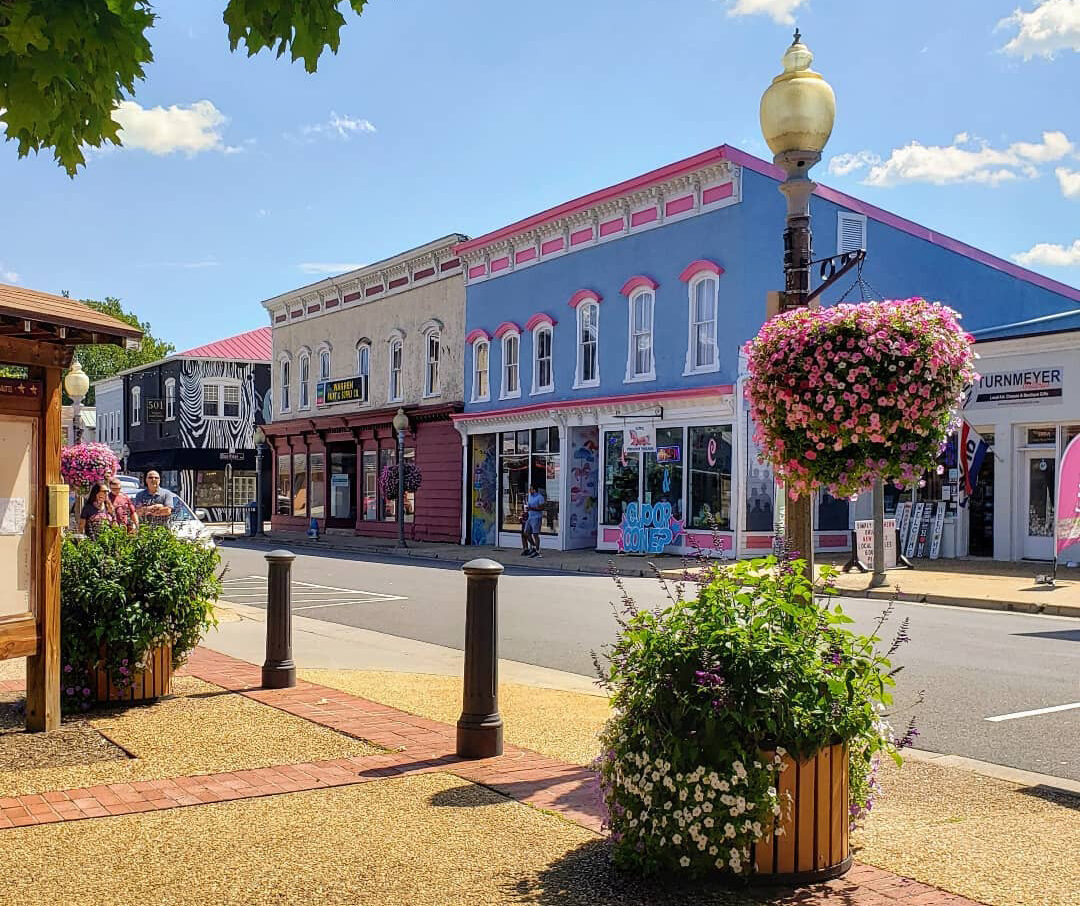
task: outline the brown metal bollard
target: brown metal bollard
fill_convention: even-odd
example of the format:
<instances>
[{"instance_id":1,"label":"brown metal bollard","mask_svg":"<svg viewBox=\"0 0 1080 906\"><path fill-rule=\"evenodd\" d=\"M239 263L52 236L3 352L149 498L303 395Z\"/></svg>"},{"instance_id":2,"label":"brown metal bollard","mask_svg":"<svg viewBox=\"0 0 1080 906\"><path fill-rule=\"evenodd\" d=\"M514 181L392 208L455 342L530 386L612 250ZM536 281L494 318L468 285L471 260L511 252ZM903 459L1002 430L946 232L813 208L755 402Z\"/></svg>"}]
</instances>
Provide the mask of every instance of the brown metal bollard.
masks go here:
<instances>
[{"instance_id":1,"label":"brown metal bollard","mask_svg":"<svg viewBox=\"0 0 1080 906\"><path fill-rule=\"evenodd\" d=\"M503 751L503 722L498 710L497 644L497 585L504 568L494 560L479 558L466 563L462 568L467 578L467 593L465 634L463 711L457 723L456 754L464 758L482 758L501 755Z\"/></svg>"},{"instance_id":2,"label":"brown metal bollard","mask_svg":"<svg viewBox=\"0 0 1080 906\"><path fill-rule=\"evenodd\" d=\"M296 671L292 656L291 621L291 570L295 555L285 550L276 550L264 555L268 563L268 589L266 659L262 667L262 688L287 688L296 686Z\"/></svg>"}]
</instances>

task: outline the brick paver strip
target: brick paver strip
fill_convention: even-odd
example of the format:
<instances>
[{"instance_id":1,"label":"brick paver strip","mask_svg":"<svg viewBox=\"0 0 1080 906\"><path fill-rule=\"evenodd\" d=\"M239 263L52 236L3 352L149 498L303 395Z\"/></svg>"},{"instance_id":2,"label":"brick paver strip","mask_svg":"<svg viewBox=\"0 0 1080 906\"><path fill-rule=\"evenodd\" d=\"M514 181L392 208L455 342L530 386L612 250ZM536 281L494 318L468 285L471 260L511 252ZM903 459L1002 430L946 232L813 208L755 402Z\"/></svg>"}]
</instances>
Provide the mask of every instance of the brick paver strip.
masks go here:
<instances>
[{"instance_id":1,"label":"brick paver strip","mask_svg":"<svg viewBox=\"0 0 1080 906\"><path fill-rule=\"evenodd\" d=\"M103 785L0 799L0 829L160 810L363 783L401 775L446 770L520 801L558 814L599 833L602 819L598 787L592 770L509 745L499 758L468 761L454 755L456 728L329 688L299 680L293 689L263 690L260 667L204 648L196 648L182 672L328 728L395 750L387 753L158 780ZM976 902L866 864L856 864L844 878L797 890L756 889L752 895L761 902L779 906L834 903L843 906L979 906ZM0 691L17 691L24 686L17 680L0 683Z\"/></svg>"}]
</instances>

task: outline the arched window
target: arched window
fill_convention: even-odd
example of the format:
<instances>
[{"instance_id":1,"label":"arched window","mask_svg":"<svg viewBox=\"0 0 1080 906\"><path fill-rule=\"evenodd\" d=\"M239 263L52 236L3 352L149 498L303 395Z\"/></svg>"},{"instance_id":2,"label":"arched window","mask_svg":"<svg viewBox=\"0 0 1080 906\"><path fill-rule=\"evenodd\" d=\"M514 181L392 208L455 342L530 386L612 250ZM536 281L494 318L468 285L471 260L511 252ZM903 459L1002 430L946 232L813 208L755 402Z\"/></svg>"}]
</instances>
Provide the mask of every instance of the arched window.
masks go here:
<instances>
[{"instance_id":1,"label":"arched window","mask_svg":"<svg viewBox=\"0 0 1080 906\"><path fill-rule=\"evenodd\" d=\"M366 402L369 400L369 387L371 346L370 341L362 340L357 345L357 374L360 384L360 402Z\"/></svg>"},{"instance_id":2,"label":"arched window","mask_svg":"<svg viewBox=\"0 0 1080 906\"><path fill-rule=\"evenodd\" d=\"M425 375L424 396L434 396L440 394L440 377L439 373L441 333L436 329L431 329L426 333L425 340L426 353L425 364Z\"/></svg>"},{"instance_id":3,"label":"arched window","mask_svg":"<svg viewBox=\"0 0 1080 906\"><path fill-rule=\"evenodd\" d=\"M626 374L626 381L651 380L655 378L653 350L653 322L655 295L652 289L642 288L631 293L628 300L629 308L628 355Z\"/></svg>"},{"instance_id":4,"label":"arched window","mask_svg":"<svg viewBox=\"0 0 1080 906\"><path fill-rule=\"evenodd\" d=\"M329 348L324 347L319 352L319 381L326 381L330 379L331 373L331 356Z\"/></svg>"},{"instance_id":5,"label":"arched window","mask_svg":"<svg viewBox=\"0 0 1080 906\"><path fill-rule=\"evenodd\" d=\"M553 331L550 324L545 324L535 328L533 334L533 381L532 394L549 392L554 389L552 356L553 348Z\"/></svg>"},{"instance_id":6,"label":"arched window","mask_svg":"<svg viewBox=\"0 0 1080 906\"><path fill-rule=\"evenodd\" d=\"M403 340L399 337L394 337L389 342L389 399L393 402L399 402L403 400Z\"/></svg>"},{"instance_id":7,"label":"arched window","mask_svg":"<svg viewBox=\"0 0 1080 906\"><path fill-rule=\"evenodd\" d=\"M475 341L473 347L473 368L472 401L477 402L490 400L489 369L490 341L484 337Z\"/></svg>"},{"instance_id":8,"label":"arched window","mask_svg":"<svg viewBox=\"0 0 1080 906\"><path fill-rule=\"evenodd\" d=\"M689 282L689 336L685 371L687 374L713 372L719 369L717 339L718 293L719 281L714 274L707 274Z\"/></svg>"},{"instance_id":9,"label":"arched window","mask_svg":"<svg viewBox=\"0 0 1080 906\"><path fill-rule=\"evenodd\" d=\"M310 407L310 357L306 352L299 357L299 409L306 409Z\"/></svg>"},{"instance_id":10,"label":"arched window","mask_svg":"<svg viewBox=\"0 0 1080 906\"><path fill-rule=\"evenodd\" d=\"M599 305L595 302L584 302L578 306L577 313L578 339L575 378L575 387L594 387L599 385L598 348Z\"/></svg>"},{"instance_id":11,"label":"arched window","mask_svg":"<svg viewBox=\"0 0 1080 906\"><path fill-rule=\"evenodd\" d=\"M287 412L290 408L291 362L288 358L284 358L279 361L280 379L280 401L279 412Z\"/></svg>"},{"instance_id":12,"label":"arched window","mask_svg":"<svg viewBox=\"0 0 1080 906\"><path fill-rule=\"evenodd\" d=\"M131 405L130 422L131 426L137 426L141 424L141 388L137 386L131 388Z\"/></svg>"},{"instance_id":13,"label":"arched window","mask_svg":"<svg viewBox=\"0 0 1080 906\"><path fill-rule=\"evenodd\" d=\"M516 332L506 332L502 338L502 380L500 398L511 398L520 397L521 393L520 380L520 335Z\"/></svg>"},{"instance_id":14,"label":"arched window","mask_svg":"<svg viewBox=\"0 0 1080 906\"><path fill-rule=\"evenodd\" d=\"M165 417L167 421L175 420L176 415L175 411L176 399L176 381L173 377L165 380Z\"/></svg>"}]
</instances>

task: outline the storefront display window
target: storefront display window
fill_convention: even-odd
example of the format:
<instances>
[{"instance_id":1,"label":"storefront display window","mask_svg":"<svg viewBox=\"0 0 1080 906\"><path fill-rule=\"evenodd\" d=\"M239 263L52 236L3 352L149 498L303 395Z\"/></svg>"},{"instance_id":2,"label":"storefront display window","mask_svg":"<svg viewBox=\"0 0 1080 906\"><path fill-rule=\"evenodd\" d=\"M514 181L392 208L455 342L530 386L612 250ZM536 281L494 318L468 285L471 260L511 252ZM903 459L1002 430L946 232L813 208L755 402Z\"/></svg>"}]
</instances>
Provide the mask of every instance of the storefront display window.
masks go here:
<instances>
[{"instance_id":1,"label":"storefront display window","mask_svg":"<svg viewBox=\"0 0 1080 906\"><path fill-rule=\"evenodd\" d=\"M846 499L836 498L826 492L822 491L819 496L818 502L817 523L815 527L817 531L848 531L850 527L850 502Z\"/></svg>"},{"instance_id":2,"label":"storefront display window","mask_svg":"<svg viewBox=\"0 0 1080 906\"><path fill-rule=\"evenodd\" d=\"M731 529L732 449L732 427L728 425L689 428L690 467L689 486L689 524L691 528L726 531Z\"/></svg>"},{"instance_id":3,"label":"storefront display window","mask_svg":"<svg viewBox=\"0 0 1080 906\"><path fill-rule=\"evenodd\" d=\"M783 493L777 500L775 478L771 465L759 458L761 451L753 439L755 427L752 417L747 413L747 425L746 430L747 448L746 503L745 525L748 532L770 533L783 524L780 511L783 504Z\"/></svg>"},{"instance_id":4,"label":"storefront display window","mask_svg":"<svg viewBox=\"0 0 1080 906\"><path fill-rule=\"evenodd\" d=\"M231 503L236 506L245 506L249 503L256 500L257 490L257 478L255 474L250 472L238 473L234 472L232 478L232 492Z\"/></svg>"},{"instance_id":5,"label":"storefront display window","mask_svg":"<svg viewBox=\"0 0 1080 906\"><path fill-rule=\"evenodd\" d=\"M396 495L383 496L380 492L380 513L383 521L396 521ZM396 450L392 448L381 448L379 452L379 474L381 475L384 470L396 463Z\"/></svg>"},{"instance_id":6,"label":"storefront display window","mask_svg":"<svg viewBox=\"0 0 1080 906\"><path fill-rule=\"evenodd\" d=\"M683 442L684 428L678 428L661 428L656 431L656 453L644 453L644 503L651 505L662 502L670 503L673 517L679 521L683 520Z\"/></svg>"},{"instance_id":7,"label":"storefront display window","mask_svg":"<svg viewBox=\"0 0 1080 906\"><path fill-rule=\"evenodd\" d=\"M307 455L295 453L292 456L292 471L293 477L292 498L293 516L307 517L308 492L307 473Z\"/></svg>"},{"instance_id":8,"label":"storefront display window","mask_svg":"<svg viewBox=\"0 0 1080 906\"><path fill-rule=\"evenodd\" d=\"M196 473L195 496L194 506L207 508L214 507L221 507L226 506L225 471L200 471Z\"/></svg>"},{"instance_id":9,"label":"storefront display window","mask_svg":"<svg viewBox=\"0 0 1080 906\"><path fill-rule=\"evenodd\" d=\"M310 504L310 517L320 519L324 518L326 481L325 470L325 453L311 453L310 458L310 492L309 496Z\"/></svg>"},{"instance_id":10,"label":"storefront display window","mask_svg":"<svg viewBox=\"0 0 1080 906\"><path fill-rule=\"evenodd\" d=\"M330 519L355 522L356 504L355 498L356 476L356 454L350 450L349 452L339 451L330 451Z\"/></svg>"},{"instance_id":11,"label":"storefront display window","mask_svg":"<svg viewBox=\"0 0 1080 906\"><path fill-rule=\"evenodd\" d=\"M375 521L378 517L378 472L377 453L373 450L363 452L363 519Z\"/></svg>"},{"instance_id":12,"label":"storefront display window","mask_svg":"<svg viewBox=\"0 0 1080 906\"><path fill-rule=\"evenodd\" d=\"M1066 449L1073 439L1080 435L1080 425L1070 425L1062 427L1062 451Z\"/></svg>"},{"instance_id":13,"label":"storefront display window","mask_svg":"<svg viewBox=\"0 0 1080 906\"><path fill-rule=\"evenodd\" d=\"M280 516L290 516L292 512L291 505L292 501L291 488L291 456L287 454L278 454L277 459L277 490L276 513Z\"/></svg>"},{"instance_id":14,"label":"storefront display window","mask_svg":"<svg viewBox=\"0 0 1080 906\"><path fill-rule=\"evenodd\" d=\"M500 436L500 462L501 530L511 532L520 532L522 515L524 511L529 481L530 431L503 432Z\"/></svg>"},{"instance_id":15,"label":"storefront display window","mask_svg":"<svg viewBox=\"0 0 1080 906\"><path fill-rule=\"evenodd\" d=\"M411 491L405 491L404 498L405 522L413 522L415 513L415 492ZM415 449L410 448L406 448L404 452L404 458L407 463L415 463Z\"/></svg>"},{"instance_id":16,"label":"storefront display window","mask_svg":"<svg viewBox=\"0 0 1080 906\"><path fill-rule=\"evenodd\" d=\"M624 434L622 430L604 432L604 525L620 525L626 504L637 501L639 497L640 453L624 454L623 447Z\"/></svg>"},{"instance_id":17,"label":"storefront display window","mask_svg":"<svg viewBox=\"0 0 1080 906\"><path fill-rule=\"evenodd\" d=\"M558 535L559 517L560 458L559 432L556 427L537 429L531 432L532 436L531 464L529 484L538 488L544 494L545 502L541 526L541 534Z\"/></svg>"}]
</instances>

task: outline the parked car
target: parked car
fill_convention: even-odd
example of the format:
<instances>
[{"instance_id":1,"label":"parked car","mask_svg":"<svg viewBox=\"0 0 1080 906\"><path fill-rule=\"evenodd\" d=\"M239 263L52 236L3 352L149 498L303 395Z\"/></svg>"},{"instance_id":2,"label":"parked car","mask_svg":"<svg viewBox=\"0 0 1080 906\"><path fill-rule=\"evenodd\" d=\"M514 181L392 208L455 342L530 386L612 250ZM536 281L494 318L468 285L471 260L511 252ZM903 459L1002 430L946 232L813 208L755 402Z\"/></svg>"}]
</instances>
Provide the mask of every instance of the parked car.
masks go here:
<instances>
[{"instance_id":1,"label":"parked car","mask_svg":"<svg viewBox=\"0 0 1080 906\"><path fill-rule=\"evenodd\" d=\"M173 511L168 523L168 527L178 538L202 544L209 547L217 547L211 532L197 513L201 513L205 515L205 511L193 511L183 499L175 491L170 491L174 499ZM124 492L133 499L143 488L139 487L129 493L125 487Z\"/></svg>"}]
</instances>

